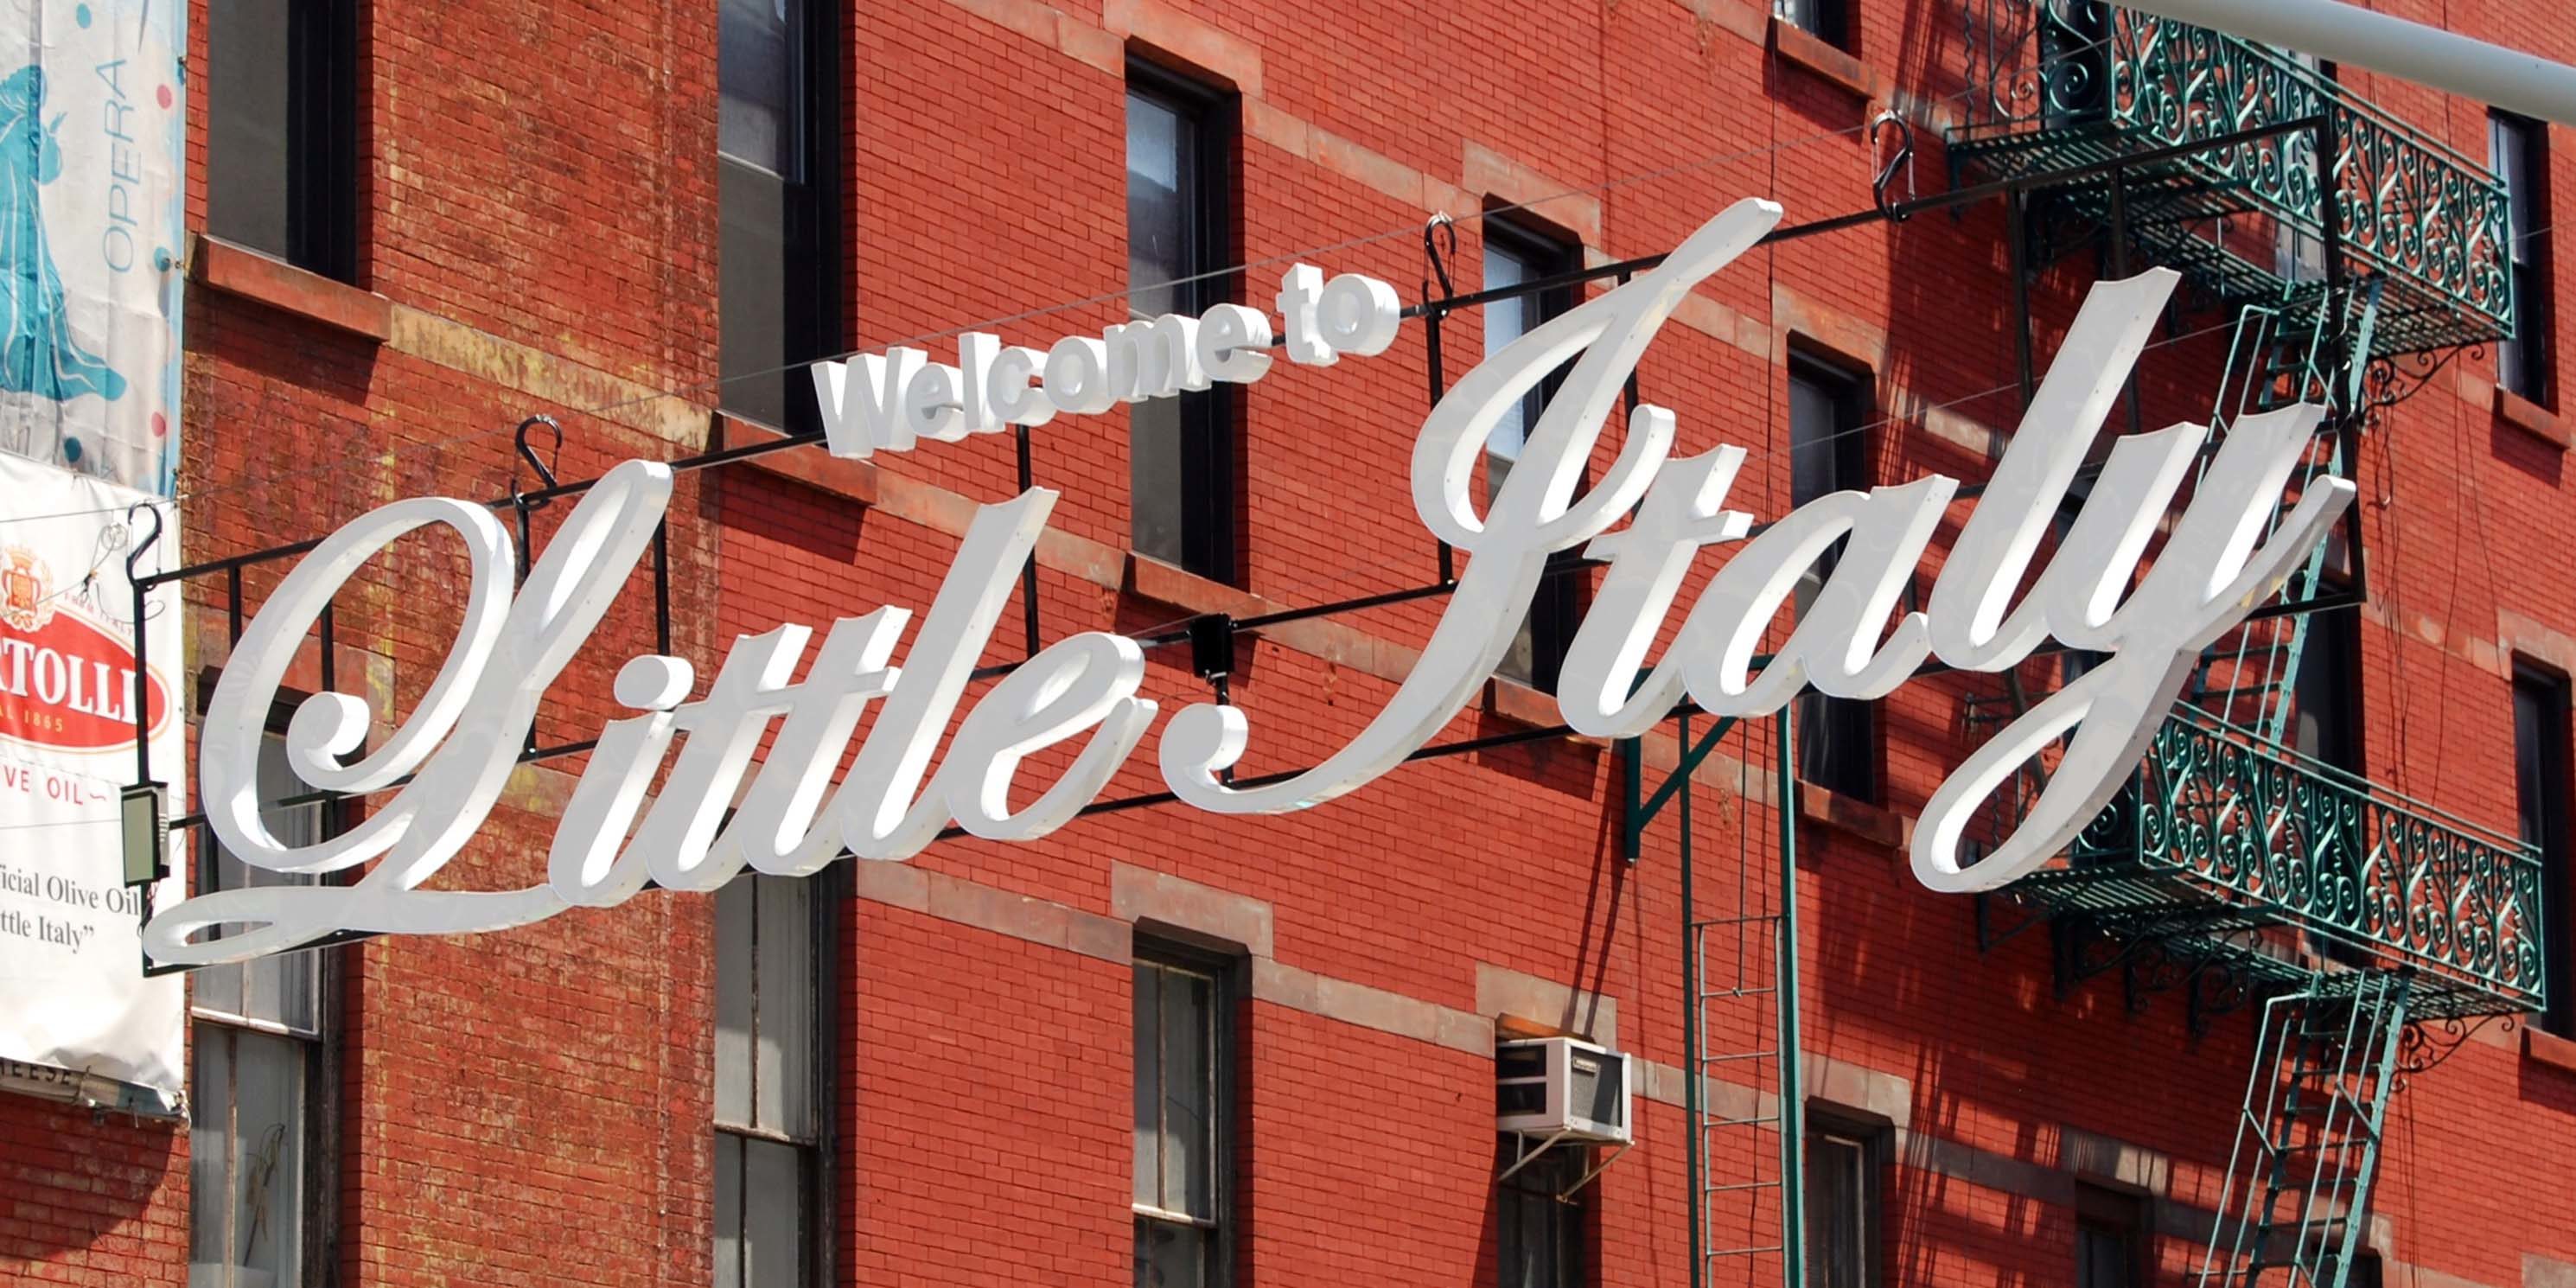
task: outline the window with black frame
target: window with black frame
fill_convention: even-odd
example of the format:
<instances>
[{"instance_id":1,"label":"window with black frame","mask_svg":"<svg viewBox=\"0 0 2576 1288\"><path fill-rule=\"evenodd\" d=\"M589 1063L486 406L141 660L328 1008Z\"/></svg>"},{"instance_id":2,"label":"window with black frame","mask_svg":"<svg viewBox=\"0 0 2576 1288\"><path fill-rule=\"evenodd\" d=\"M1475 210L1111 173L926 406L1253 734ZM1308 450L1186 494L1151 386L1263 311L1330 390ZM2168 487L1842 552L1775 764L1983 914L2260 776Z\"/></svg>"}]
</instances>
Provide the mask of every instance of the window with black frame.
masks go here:
<instances>
[{"instance_id":1,"label":"window with black frame","mask_svg":"<svg viewBox=\"0 0 2576 1288\"><path fill-rule=\"evenodd\" d=\"M1803 1171L1803 1207L1807 1280L1815 1288L1874 1288L1880 1281L1882 1224L1880 1211L1881 1171L1887 1158L1888 1130L1825 1106L1808 1108Z\"/></svg>"},{"instance_id":2,"label":"window with black frame","mask_svg":"<svg viewBox=\"0 0 2576 1288\"><path fill-rule=\"evenodd\" d=\"M1586 1268L1590 1186L1579 1187L1591 1165L1592 1149L1560 1142L1522 1161L1536 1142L1508 1133L1501 1136L1498 1148L1498 1171L1518 1167L1500 1182L1496 1200L1497 1288L1578 1288L1588 1281Z\"/></svg>"},{"instance_id":3,"label":"window with black frame","mask_svg":"<svg viewBox=\"0 0 2576 1288\"><path fill-rule=\"evenodd\" d=\"M2510 232L2507 242L2512 268L2512 317L2514 337L2497 345L2497 384L2534 404L2551 402L2554 346L2551 330L2551 277L2545 232L2546 192L2548 178L2547 129L2541 122L2497 110L2489 116L2491 166L2506 189Z\"/></svg>"},{"instance_id":4,"label":"window with black frame","mask_svg":"<svg viewBox=\"0 0 2576 1288\"><path fill-rule=\"evenodd\" d=\"M838 350L833 185L839 78L830 6L817 0L721 0L718 15L718 276L720 408L779 429L812 430L821 422L805 365Z\"/></svg>"},{"instance_id":5,"label":"window with black frame","mask_svg":"<svg viewBox=\"0 0 2576 1288\"><path fill-rule=\"evenodd\" d=\"M190 1288L296 1288L325 1282L320 1262L321 1228L331 1207L326 1101L338 1084L326 1067L327 989L324 952L307 950L198 970L191 982L190 1207ZM317 878L249 866L214 844L197 846L199 892L317 883ZM303 847L326 839L331 807L311 803L263 808L261 818L282 844ZM264 738L257 773L258 796L264 803L285 800L310 791L288 766L282 733Z\"/></svg>"},{"instance_id":6,"label":"window with black frame","mask_svg":"<svg viewBox=\"0 0 2576 1288\"><path fill-rule=\"evenodd\" d=\"M1772 0L1775 17L1838 48L1849 49L1851 44L1850 15L1851 0Z\"/></svg>"},{"instance_id":7,"label":"window with black frame","mask_svg":"<svg viewBox=\"0 0 2576 1288\"><path fill-rule=\"evenodd\" d=\"M721 888L715 896L715 1092L714 1279L715 1288L800 1288L820 1282L822 1148L821 1049L816 1001L822 901L816 899L815 880L746 873Z\"/></svg>"},{"instance_id":8,"label":"window with black frame","mask_svg":"<svg viewBox=\"0 0 2576 1288\"><path fill-rule=\"evenodd\" d=\"M1145 62L1129 63L1126 134L1130 311L1139 320L1173 312L1194 317L1231 297L1231 205L1227 190L1235 112L1232 98ZM1214 581L1236 580L1235 526L1238 515L1232 389L1220 382L1209 389L1131 404L1131 535L1136 551Z\"/></svg>"},{"instance_id":9,"label":"window with black frame","mask_svg":"<svg viewBox=\"0 0 2576 1288\"><path fill-rule=\"evenodd\" d=\"M2292 680L2289 742L2298 753L2357 777L2363 774L2358 611L2346 609L2311 613L2303 621L2297 668ZM2323 956L2350 966L2367 967L2376 959L2370 949L2338 938L2317 936L2316 947ZM2357 887L2364 875L2358 867L2367 857L2359 847L2346 845L2336 855L2353 868L2345 874ZM2324 593L2338 596L2342 588L2328 585Z\"/></svg>"},{"instance_id":10,"label":"window with black frame","mask_svg":"<svg viewBox=\"0 0 2576 1288\"><path fill-rule=\"evenodd\" d=\"M208 71L203 110L207 118L207 217L209 234L336 280L354 281L357 273L358 97L357 0L221 0L208 10Z\"/></svg>"},{"instance_id":11,"label":"window with black frame","mask_svg":"<svg viewBox=\"0 0 2576 1288\"><path fill-rule=\"evenodd\" d=\"M1792 357L1789 379L1792 508L1834 492L1869 488L1865 420L1871 397L1862 376L1801 356ZM1876 800L1876 705L1866 700L1828 697L1809 688L1797 697L1795 709L1799 777L1812 785L1859 800ZM1794 595L1796 610L1803 617L1833 571L1843 544L1839 542L1801 577Z\"/></svg>"},{"instance_id":12,"label":"window with black frame","mask_svg":"<svg viewBox=\"0 0 2576 1288\"><path fill-rule=\"evenodd\" d=\"M1161 944L1139 943L1133 965L1134 1123L1133 1221L1137 1288L1198 1288L1226 1283L1231 1251L1227 1212L1232 1199L1228 1160L1234 1100L1229 1045L1232 1018L1231 965L1219 959Z\"/></svg>"},{"instance_id":13,"label":"window with black frame","mask_svg":"<svg viewBox=\"0 0 2576 1288\"><path fill-rule=\"evenodd\" d=\"M2357 776L2363 770L2360 719L2359 615L2355 609L2311 613L2304 622L2297 669L2292 681L2290 733L2293 747L2302 754ZM2341 594L2338 588L2328 587L2325 594Z\"/></svg>"},{"instance_id":14,"label":"window with black frame","mask_svg":"<svg viewBox=\"0 0 2576 1288\"><path fill-rule=\"evenodd\" d=\"M1578 552L1566 551L1554 556L1509 650L1496 673L1553 693L1579 620L1583 577L1570 570ZM1580 246L1491 214L1484 219L1483 290L1507 289L1565 274L1581 267ZM1483 307L1484 351L1489 358L1528 332L1571 309L1577 301L1574 287L1566 286L1493 300ZM1560 368L1525 396L1516 410L1505 415L1486 442L1485 499L1489 506L1513 468L1563 374Z\"/></svg>"},{"instance_id":15,"label":"window with black frame","mask_svg":"<svg viewBox=\"0 0 2576 1288\"><path fill-rule=\"evenodd\" d=\"M2567 677L2518 661L2514 674L2513 695L2519 838L2540 849L2540 913L2547 1008L2539 1023L2543 1032L2576 1038L2576 953L2570 952L2571 916L2576 910L2576 869L2569 858L2570 738L2570 689Z\"/></svg>"},{"instance_id":16,"label":"window with black frame","mask_svg":"<svg viewBox=\"0 0 2576 1288\"><path fill-rule=\"evenodd\" d=\"M2146 1210L2144 1201L2135 1195L2079 1183L2077 1190L2076 1262L2075 1288L2139 1288L2147 1282Z\"/></svg>"},{"instance_id":17,"label":"window with black frame","mask_svg":"<svg viewBox=\"0 0 2576 1288\"><path fill-rule=\"evenodd\" d=\"M2311 232L2287 220L2276 220L2274 227L2275 275L2291 283L2323 282L2327 276L2326 243L2321 231ZM2318 175L2315 132L2300 129L2282 138L2284 164L2306 174ZM2328 83L2337 78L2337 64L2306 53L2275 47L2270 52L2292 63L2306 68ZM2324 195L2336 191L2332 183L2321 183L2310 190ZM2322 195L2316 206L2320 220L2331 211Z\"/></svg>"}]
</instances>

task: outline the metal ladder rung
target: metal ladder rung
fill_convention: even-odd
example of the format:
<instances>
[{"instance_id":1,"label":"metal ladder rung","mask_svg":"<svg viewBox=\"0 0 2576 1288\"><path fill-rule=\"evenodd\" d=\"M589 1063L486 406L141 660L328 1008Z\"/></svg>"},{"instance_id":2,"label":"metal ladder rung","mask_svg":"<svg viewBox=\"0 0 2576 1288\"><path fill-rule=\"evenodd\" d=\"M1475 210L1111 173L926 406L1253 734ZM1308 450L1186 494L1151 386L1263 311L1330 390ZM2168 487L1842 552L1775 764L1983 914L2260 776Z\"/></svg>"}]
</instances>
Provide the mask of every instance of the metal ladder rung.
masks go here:
<instances>
[{"instance_id":1,"label":"metal ladder rung","mask_svg":"<svg viewBox=\"0 0 2576 1288\"><path fill-rule=\"evenodd\" d=\"M1717 1056L1706 1056L1701 1059L1702 1066L1713 1065L1750 1059L1767 1059L1775 1057L1778 1051L1758 1051Z\"/></svg>"},{"instance_id":2,"label":"metal ladder rung","mask_svg":"<svg viewBox=\"0 0 2576 1288\"><path fill-rule=\"evenodd\" d=\"M1701 1125L1703 1130L1715 1128L1755 1125L1777 1124L1782 1120L1775 1114L1755 1117L1704 1120Z\"/></svg>"},{"instance_id":3,"label":"metal ladder rung","mask_svg":"<svg viewBox=\"0 0 2576 1288\"><path fill-rule=\"evenodd\" d=\"M1703 1187L1702 1194L1728 1193L1780 1188L1782 1183L1776 1180L1757 1182L1743 1182Z\"/></svg>"},{"instance_id":4,"label":"metal ladder rung","mask_svg":"<svg viewBox=\"0 0 2576 1288\"><path fill-rule=\"evenodd\" d=\"M1775 1254L1785 1251L1781 1245L1769 1245L1711 1250L1703 1255L1707 1260L1725 1257Z\"/></svg>"}]
</instances>

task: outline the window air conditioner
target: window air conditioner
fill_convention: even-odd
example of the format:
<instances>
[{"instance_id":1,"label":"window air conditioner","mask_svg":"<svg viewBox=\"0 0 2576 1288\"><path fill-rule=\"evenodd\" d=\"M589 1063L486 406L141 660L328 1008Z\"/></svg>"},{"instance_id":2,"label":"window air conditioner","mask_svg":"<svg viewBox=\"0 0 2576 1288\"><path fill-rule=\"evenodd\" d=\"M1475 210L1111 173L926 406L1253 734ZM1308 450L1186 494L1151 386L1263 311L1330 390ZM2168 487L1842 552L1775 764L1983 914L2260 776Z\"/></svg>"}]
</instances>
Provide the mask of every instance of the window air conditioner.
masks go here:
<instances>
[{"instance_id":1,"label":"window air conditioner","mask_svg":"<svg viewBox=\"0 0 2576 1288\"><path fill-rule=\"evenodd\" d=\"M1525 1136L1622 1145L1631 1143L1632 1070L1628 1057L1572 1037L1506 1040L1498 1044L1496 1057L1498 1128Z\"/></svg>"}]
</instances>

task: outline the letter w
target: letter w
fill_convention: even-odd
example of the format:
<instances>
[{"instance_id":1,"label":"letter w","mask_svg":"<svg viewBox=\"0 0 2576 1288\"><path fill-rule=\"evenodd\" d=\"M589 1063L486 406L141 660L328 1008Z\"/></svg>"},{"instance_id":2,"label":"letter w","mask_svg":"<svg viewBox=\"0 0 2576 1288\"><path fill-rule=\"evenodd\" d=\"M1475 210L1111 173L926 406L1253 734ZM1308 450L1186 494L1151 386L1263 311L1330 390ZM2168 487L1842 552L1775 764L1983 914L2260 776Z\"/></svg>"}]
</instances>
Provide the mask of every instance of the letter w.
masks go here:
<instances>
[{"instance_id":1,"label":"letter w","mask_svg":"<svg viewBox=\"0 0 2576 1288\"><path fill-rule=\"evenodd\" d=\"M879 448L897 452L912 450L916 440L901 410L905 387L926 362L924 351L897 346L883 355L860 355L853 364L836 361L816 362L810 369L825 430L827 449L832 456L865 459Z\"/></svg>"}]
</instances>

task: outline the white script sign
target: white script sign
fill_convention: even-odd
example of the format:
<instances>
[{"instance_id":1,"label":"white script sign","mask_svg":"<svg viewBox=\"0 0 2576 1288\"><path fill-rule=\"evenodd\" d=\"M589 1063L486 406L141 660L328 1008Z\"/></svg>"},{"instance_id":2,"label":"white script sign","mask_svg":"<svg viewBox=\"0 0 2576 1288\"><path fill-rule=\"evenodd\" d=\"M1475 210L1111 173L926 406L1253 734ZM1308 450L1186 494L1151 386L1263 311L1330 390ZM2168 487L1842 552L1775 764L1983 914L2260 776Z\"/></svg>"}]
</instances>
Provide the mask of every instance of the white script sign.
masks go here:
<instances>
[{"instance_id":1,"label":"white script sign","mask_svg":"<svg viewBox=\"0 0 2576 1288\"><path fill-rule=\"evenodd\" d=\"M1603 737L1643 733L1684 698L1715 715L1776 713L1807 685L1844 698L1886 695L1932 656L1959 670L2003 671L2050 638L2109 657L2005 728L1935 792L1913 840L1914 872L1940 891L1992 888L2060 852L2120 788L2203 649L2275 592L2354 496L2346 480L2318 480L2267 539L2267 527L2323 413L2299 406L2236 421L2153 565L2129 588L2145 550L2209 434L2185 423L2118 441L2066 538L2019 605L2011 600L2177 279L2164 269L2094 288L1936 580L1928 608L1884 628L1958 484L1946 477L1816 498L1752 538L1711 580L1641 689L1630 689L1701 546L1744 539L1753 519L1723 506L1746 453L1734 446L1673 460L1673 414L1637 406L1613 464L1579 499L1574 493L1626 377L1687 292L1759 242L1782 215L1775 203L1747 199L1707 223L1658 266L1531 331L1463 377L1422 424L1410 470L1415 507L1432 533L1474 556L1414 669L1363 733L1308 773L1255 789L1222 783L1252 737L1241 708L1201 703L1175 713L1160 738L1161 775L1180 800L1213 813L1285 813L1359 789L1421 747L1464 707L1507 650L1552 552L1580 547L1609 567L1564 668L1559 703L1572 728ZM749 867L772 874L810 874L841 856L897 861L922 851L952 820L980 838L1027 840L1061 827L1102 790L1156 718L1135 642L1095 631L1056 642L992 687L967 711L934 774L929 765L1057 495L1042 488L980 510L900 669L890 664L911 614L893 606L834 622L802 681L789 682L813 632L797 624L738 639L700 699L688 662L649 654L620 670L614 697L639 714L608 723L558 825L546 883L507 892L420 889L473 835L501 792L544 691L590 633L646 549L672 489L667 466L628 461L584 497L513 598L509 531L482 505L435 497L397 502L340 529L287 576L236 648L214 696L201 740L200 789L218 837L245 862L281 872L322 873L381 859L353 885L254 888L205 894L154 917L144 937L154 960L191 964L247 960L334 932L447 933L501 928L628 898L645 884L708 891ZM320 610L347 577L403 533L447 526L473 555L463 627L429 693L387 742L352 764L369 726L358 698L324 692L298 707L286 737L295 772L315 787L370 793L415 775L352 831L311 845L281 843L261 822L255 775L263 716ZM842 455L960 436L1049 409L1082 412L1219 378L1268 336L1268 319L1244 309L1212 345L1213 311L1186 340L1173 317L1161 368L1113 377L1112 335L1002 361L973 336L953 369L904 350L815 376ZM1392 295L1299 270L1284 291L1292 360L1343 335L1356 353L1383 350ZM2015 766L2072 731L2063 762L2018 830L1972 867L1959 862L1968 819ZM1487 437L1546 376L1572 361L1515 466L1482 516L1471 500ZM1766 667L1750 671L1759 640L1802 573L1843 537L1850 540L1819 596ZM1014 811L1013 782L1030 752L1084 739L1069 767ZM830 777L869 702L884 703L839 786ZM1301 338L1292 300L1302 286L1324 318ZM675 738L681 746L648 810L642 802ZM200 944L192 936L227 922L251 928Z\"/></svg>"}]
</instances>

